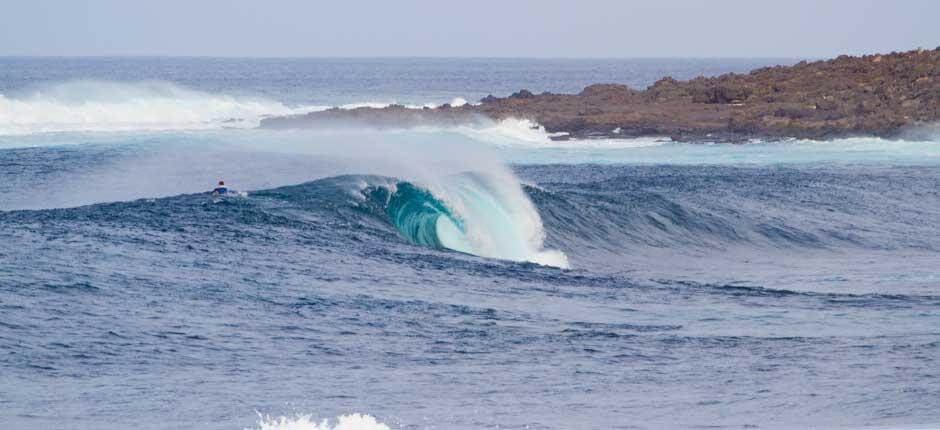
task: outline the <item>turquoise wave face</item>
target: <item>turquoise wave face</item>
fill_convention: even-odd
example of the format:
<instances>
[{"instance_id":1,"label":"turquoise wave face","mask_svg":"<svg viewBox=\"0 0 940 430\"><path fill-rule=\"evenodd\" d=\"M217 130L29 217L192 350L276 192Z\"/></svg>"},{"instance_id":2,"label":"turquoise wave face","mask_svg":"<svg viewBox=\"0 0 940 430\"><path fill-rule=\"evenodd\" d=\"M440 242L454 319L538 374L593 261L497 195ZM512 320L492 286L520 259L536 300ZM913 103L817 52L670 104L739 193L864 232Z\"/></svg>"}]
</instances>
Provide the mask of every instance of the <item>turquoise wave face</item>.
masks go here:
<instances>
[{"instance_id":1,"label":"turquoise wave face","mask_svg":"<svg viewBox=\"0 0 940 430\"><path fill-rule=\"evenodd\" d=\"M452 213L443 202L436 198L429 192L408 182L399 182L397 186L397 190L389 196L385 211L393 225L409 240L417 244L435 247L448 247L444 240L452 237L442 238L442 234L453 233L465 234L463 222Z\"/></svg>"},{"instance_id":2,"label":"turquoise wave face","mask_svg":"<svg viewBox=\"0 0 940 430\"><path fill-rule=\"evenodd\" d=\"M416 244L437 248L446 248L469 253L469 247L463 237L466 231L464 222L457 216L440 200L424 189L407 182L398 182L393 192L383 187L374 188L368 193L373 202L382 202L381 206L390 223L409 241Z\"/></svg>"}]
</instances>

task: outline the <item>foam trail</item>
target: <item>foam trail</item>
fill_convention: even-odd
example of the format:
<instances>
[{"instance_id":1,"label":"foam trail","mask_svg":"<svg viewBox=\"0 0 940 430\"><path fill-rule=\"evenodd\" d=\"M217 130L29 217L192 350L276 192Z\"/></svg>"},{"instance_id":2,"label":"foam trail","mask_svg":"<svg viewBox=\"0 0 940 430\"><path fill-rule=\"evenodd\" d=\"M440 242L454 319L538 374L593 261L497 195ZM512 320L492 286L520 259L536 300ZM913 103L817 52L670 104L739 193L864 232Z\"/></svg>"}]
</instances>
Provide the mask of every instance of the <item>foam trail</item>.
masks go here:
<instances>
[{"instance_id":1,"label":"foam trail","mask_svg":"<svg viewBox=\"0 0 940 430\"><path fill-rule=\"evenodd\" d=\"M257 429L244 429L247 430L391 430L390 427L382 423L378 422L376 418L369 415L357 414L343 415L337 418L336 424L332 425L325 419L319 422L315 421L311 415L301 415L293 417L278 417L260 416Z\"/></svg>"},{"instance_id":2,"label":"foam trail","mask_svg":"<svg viewBox=\"0 0 940 430\"><path fill-rule=\"evenodd\" d=\"M45 86L20 95L0 94L0 135L20 135L55 132L189 130L230 128L252 128L257 126L262 117L270 115L287 115L325 109L320 106L290 107L282 103L261 98L239 97L195 91L171 83L159 81L127 83L96 81L73 81Z\"/></svg>"}]
</instances>

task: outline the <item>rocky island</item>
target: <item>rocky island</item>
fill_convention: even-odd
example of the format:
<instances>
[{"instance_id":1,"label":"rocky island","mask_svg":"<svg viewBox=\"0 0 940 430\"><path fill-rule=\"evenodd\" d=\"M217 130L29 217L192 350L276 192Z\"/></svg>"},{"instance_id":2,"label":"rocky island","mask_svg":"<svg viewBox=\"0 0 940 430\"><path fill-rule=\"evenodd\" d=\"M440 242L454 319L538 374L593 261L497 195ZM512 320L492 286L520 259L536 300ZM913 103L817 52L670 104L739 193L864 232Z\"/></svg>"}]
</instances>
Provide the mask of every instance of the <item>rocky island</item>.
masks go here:
<instances>
[{"instance_id":1,"label":"rocky island","mask_svg":"<svg viewBox=\"0 0 940 430\"><path fill-rule=\"evenodd\" d=\"M478 104L418 109L397 105L380 108L332 109L295 116L266 118L261 124L261 128L314 128L344 126L403 127L426 125L453 125L511 118L528 119L536 122L560 139L571 138L663 136L682 141L746 142L752 139L770 140L796 138L821 140L857 136L876 136L886 138L924 138L936 132L935 126L940 120L940 48L878 55L842 56L835 59L756 69L747 74L730 74L679 81L667 76L642 91L619 84L597 84L589 86L577 94L534 93L523 89L507 97L486 96Z\"/></svg>"}]
</instances>

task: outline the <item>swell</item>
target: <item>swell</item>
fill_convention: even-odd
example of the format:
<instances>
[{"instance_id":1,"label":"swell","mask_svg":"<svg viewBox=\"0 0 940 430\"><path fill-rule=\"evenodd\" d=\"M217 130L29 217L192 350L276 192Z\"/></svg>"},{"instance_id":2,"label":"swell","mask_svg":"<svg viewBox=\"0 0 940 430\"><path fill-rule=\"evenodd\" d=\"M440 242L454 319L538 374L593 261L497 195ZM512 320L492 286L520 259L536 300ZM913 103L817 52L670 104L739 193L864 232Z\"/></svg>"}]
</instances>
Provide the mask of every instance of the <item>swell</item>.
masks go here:
<instances>
[{"instance_id":1,"label":"swell","mask_svg":"<svg viewBox=\"0 0 940 430\"><path fill-rule=\"evenodd\" d=\"M700 166L693 169L674 166L609 166L604 169L603 178L591 171L597 166L563 166L568 182L547 183L561 166L519 167L521 175L537 179L542 185L526 187L526 191L539 209L549 234L549 245L569 244L566 249L602 248L616 252L637 252L648 248L721 250L739 246L762 249L859 249L882 250L914 249L932 252L940 251L940 228L933 220L940 216L940 181L935 168L879 168L840 170L820 167L807 169ZM569 182L582 174L585 181Z\"/></svg>"},{"instance_id":2,"label":"swell","mask_svg":"<svg viewBox=\"0 0 940 430\"><path fill-rule=\"evenodd\" d=\"M249 197L213 204L207 195L190 195L51 210L0 212L0 224L17 233L13 226L29 226L32 231L47 229L69 231L69 224L105 229L147 228L165 232L213 223L214 216L226 220L215 231L297 227L329 235L312 242L319 246L340 246L347 238L367 236L382 243L392 240L505 260L524 261L567 267L566 253L579 266L599 255L610 257L597 263L602 266L616 265L617 256L674 255L717 255L740 248L755 259L783 249L803 253L836 251L849 257L857 250L893 251L916 250L932 255L940 251L940 194L940 177L934 168L830 170L816 169L635 166L605 167L599 175L597 166L535 166L518 168L519 174L541 184L523 186L518 193L505 190L513 184L474 174L453 175L428 184L380 176L350 175L333 177L298 185L251 192Z\"/></svg>"},{"instance_id":3,"label":"swell","mask_svg":"<svg viewBox=\"0 0 940 430\"><path fill-rule=\"evenodd\" d=\"M705 293L733 297L809 300L852 306L904 307L907 301L935 300L936 273L930 269L940 251L938 226L925 220L937 215L940 201L926 189L939 183L932 170L904 169L896 172L842 177L837 173L782 170L763 178L755 169L716 169L698 178L667 167L622 168L607 172L611 176L578 183L544 182L524 187L523 202L508 200L483 178L460 174L432 186L390 177L359 175L337 176L296 185L249 192L247 198L237 197L214 202L207 193L56 209L0 212L0 241L11 245L0 253L12 267L59 267L63 260L94 266L98 263L74 255L80 249L123 249L128 258L159 253L198 267L207 253L233 256L230 263L239 266L242 258L262 258L295 249L328 259L409 266L421 270L454 270L485 277L494 276L535 282L547 289L576 285L614 292L648 290L649 282L680 295ZM63 294L101 293L97 282L51 274L43 288ZM576 269L571 272L503 264L500 259ZM30 271L9 271L6 280L31 286ZM516 216L512 207L530 201L534 212ZM548 167L521 169L523 176L542 176ZM579 169L568 165L563 172L569 181L578 179ZM831 206L815 211L809 195ZM532 236L535 219L536 215L545 237ZM860 198L859 190L869 190L872 198ZM466 254L496 259L492 261L468 258ZM923 251L914 260L909 249ZM799 192L810 182L821 185ZM847 240L849 225L857 231ZM807 291L839 293L807 295ZM717 195L716 188L730 189Z\"/></svg>"}]
</instances>

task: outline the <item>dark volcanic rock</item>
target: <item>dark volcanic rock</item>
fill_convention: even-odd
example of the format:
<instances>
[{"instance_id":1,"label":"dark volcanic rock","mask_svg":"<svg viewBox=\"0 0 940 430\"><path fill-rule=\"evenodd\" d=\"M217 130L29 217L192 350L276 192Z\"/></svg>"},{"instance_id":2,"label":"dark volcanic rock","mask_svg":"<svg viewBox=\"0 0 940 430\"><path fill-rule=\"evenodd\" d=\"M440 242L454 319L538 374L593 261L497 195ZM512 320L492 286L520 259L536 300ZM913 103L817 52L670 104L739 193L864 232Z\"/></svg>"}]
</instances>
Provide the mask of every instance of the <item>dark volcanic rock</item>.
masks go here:
<instances>
[{"instance_id":1,"label":"dark volcanic rock","mask_svg":"<svg viewBox=\"0 0 940 430\"><path fill-rule=\"evenodd\" d=\"M940 51L923 50L857 57L842 56L831 60L761 68L746 74L731 74L682 82L666 76L643 91L616 84L594 84L577 94L536 94L524 89L505 98L486 96L480 105L422 110L393 106L382 109L363 108L350 110L333 109L301 116L264 119L261 127L317 127L341 124L368 124L378 127L404 127L426 124L446 125L512 117L535 120L551 132L566 132L575 137L611 136L624 137L655 135L694 141L744 141L751 138L799 138L822 139L862 135L872 135L890 138L918 136L917 129L925 129L940 121Z\"/></svg>"},{"instance_id":2,"label":"dark volcanic rock","mask_svg":"<svg viewBox=\"0 0 940 430\"><path fill-rule=\"evenodd\" d=\"M526 99L533 98L536 96L528 90L524 89L521 90L509 96L509 98L516 99Z\"/></svg>"}]
</instances>

